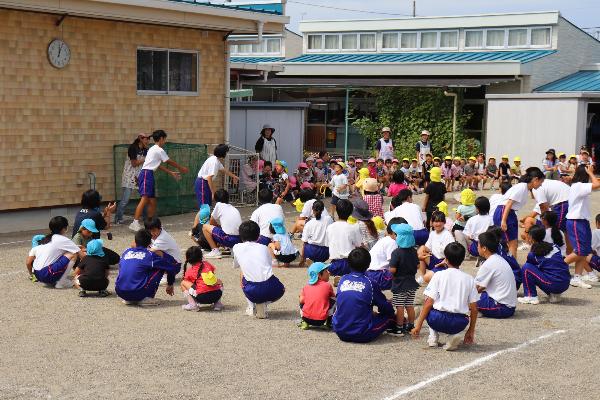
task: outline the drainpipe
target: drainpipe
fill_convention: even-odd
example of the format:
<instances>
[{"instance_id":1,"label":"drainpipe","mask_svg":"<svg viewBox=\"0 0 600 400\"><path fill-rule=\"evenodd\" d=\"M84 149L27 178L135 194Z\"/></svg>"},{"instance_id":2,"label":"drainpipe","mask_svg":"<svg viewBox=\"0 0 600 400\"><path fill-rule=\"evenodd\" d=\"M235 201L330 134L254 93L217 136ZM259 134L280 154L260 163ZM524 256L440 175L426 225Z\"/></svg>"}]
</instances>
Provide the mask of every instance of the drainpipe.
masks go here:
<instances>
[{"instance_id":1,"label":"drainpipe","mask_svg":"<svg viewBox=\"0 0 600 400\"><path fill-rule=\"evenodd\" d=\"M519 93L523 93L524 83L524 78L517 75L515 75L515 80L519 81L520 83L520 89Z\"/></svg>"},{"instance_id":2,"label":"drainpipe","mask_svg":"<svg viewBox=\"0 0 600 400\"><path fill-rule=\"evenodd\" d=\"M458 98L458 94L453 92L449 92L446 90L444 90L444 95L448 97L452 97L454 98L453 117L453 124L452 145L452 156L454 159L455 155L455 150L456 132L457 116Z\"/></svg>"},{"instance_id":3,"label":"drainpipe","mask_svg":"<svg viewBox=\"0 0 600 400\"><path fill-rule=\"evenodd\" d=\"M347 162L348 158L348 148L349 126L349 100L350 88L348 87L346 88L345 99L345 130L344 151L344 162Z\"/></svg>"},{"instance_id":4,"label":"drainpipe","mask_svg":"<svg viewBox=\"0 0 600 400\"><path fill-rule=\"evenodd\" d=\"M254 44L259 44L262 42L263 38L263 34L264 22L262 21L256 21L258 35L256 39L250 40L235 40L227 41L228 45L235 45Z\"/></svg>"}]
</instances>

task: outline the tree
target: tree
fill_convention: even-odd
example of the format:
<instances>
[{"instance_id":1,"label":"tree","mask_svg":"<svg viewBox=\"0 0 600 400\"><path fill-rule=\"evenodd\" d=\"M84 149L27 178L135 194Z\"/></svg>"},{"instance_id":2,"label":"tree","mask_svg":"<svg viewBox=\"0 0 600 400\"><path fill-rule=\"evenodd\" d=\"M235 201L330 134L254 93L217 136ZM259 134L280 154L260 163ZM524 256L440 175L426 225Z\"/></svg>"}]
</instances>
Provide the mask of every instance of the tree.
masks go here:
<instances>
[{"instance_id":1,"label":"tree","mask_svg":"<svg viewBox=\"0 0 600 400\"><path fill-rule=\"evenodd\" d=\"M432 146L436 156L442 158L447 155L451 155L452 139L453 99L444 95L443 89L423 88L383 88L375 90L374 94L377 113L372 117L364 116L355 120L353 124L372 144L381 137L381 128L387 126L391 128L397 158L407 157L411 159L415 156L415 145L420 138L421 131L425 129L430 131ZM462 111L462 91L458 100L457 127L455 146L455 156L468 157L481 151L481 145L478 140L466 137L464 130L465 125L472 116Z\"/></svg>"}]
</instances>

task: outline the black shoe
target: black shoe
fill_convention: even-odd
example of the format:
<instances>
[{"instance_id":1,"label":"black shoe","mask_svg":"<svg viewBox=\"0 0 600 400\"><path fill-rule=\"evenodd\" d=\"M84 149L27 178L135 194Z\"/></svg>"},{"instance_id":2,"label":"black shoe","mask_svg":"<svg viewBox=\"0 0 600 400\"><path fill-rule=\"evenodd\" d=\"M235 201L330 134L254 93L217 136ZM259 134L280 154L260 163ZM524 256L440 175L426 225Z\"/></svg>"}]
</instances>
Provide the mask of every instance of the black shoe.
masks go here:
<instances>
[{"instance_id":1,"label":"black shoe","mask_svg":"<svg viewBox=\"0 0 600 400\"><path fill-rule=\"evenodd\" d=\"M87 295L86 291L84 290L80 290L79 293L79 297L86 297Z\"/></svg>"},{"instance_id":2,"label":"black shoe","mask_svg":"<svg viewBox=\"0 0 600 400\"><path fill-rule=\"evenodd\" d=\"M414 327L414 323L408 323L403 325L403 328L406 334L409 334L415 326Z\"/></svg>"},{"instance_id":3,"label":"black shoe","mask_svg":"<svg viewBox=\"0 0 600 400\"><path fill-rule=\"evenodd\" d=\"M101 297L106 297L110 295L110 292L106 290L102 290L98 292L98 296Z\"/></svg>"},{"instance_id":4,"label":"black shoe","mask_svg":"<svg viewBox=\"0 0 600 400\"><path fill-rule=\"evenodd\" d=\"M394 325L386 330L387 333L392 335L399 336L404 336L405 333L403 328L397 325Z\"/></svg>"}]
</instances>

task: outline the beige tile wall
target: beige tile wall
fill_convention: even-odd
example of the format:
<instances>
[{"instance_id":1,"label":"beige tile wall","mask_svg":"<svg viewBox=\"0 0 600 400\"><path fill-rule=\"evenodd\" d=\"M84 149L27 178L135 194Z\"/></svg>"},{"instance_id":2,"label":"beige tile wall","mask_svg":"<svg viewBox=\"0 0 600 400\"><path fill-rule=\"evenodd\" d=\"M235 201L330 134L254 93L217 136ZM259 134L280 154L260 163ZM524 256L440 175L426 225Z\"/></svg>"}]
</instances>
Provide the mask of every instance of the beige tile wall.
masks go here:
<instances>
[{"instance_id":1,"label":"beige tile wall","mask_svg":"<svg viewBox=\"0 0 600 400\"><path fill-rule=\"evenodd\" d=\"M106 200L114 197L112 145L132 142L137 132L163 129L169 133L169 140L188 143L217 143L223 141L224 99L224 54L223 33L139 24L67 17L59 28L54 25L59 16L18 11L0 10L0 210L39 207L78 203L82 191L88 187L87 171L97 174L97 185ZM173 96L144 96L136 94L136 50L137 46L147 46L198 50L200 54L200 95L191 97ZM47 45L56 37L66 40L71 49L71 63L62 70L53 68L47 60Z\"/></svg>"}]
</instances>

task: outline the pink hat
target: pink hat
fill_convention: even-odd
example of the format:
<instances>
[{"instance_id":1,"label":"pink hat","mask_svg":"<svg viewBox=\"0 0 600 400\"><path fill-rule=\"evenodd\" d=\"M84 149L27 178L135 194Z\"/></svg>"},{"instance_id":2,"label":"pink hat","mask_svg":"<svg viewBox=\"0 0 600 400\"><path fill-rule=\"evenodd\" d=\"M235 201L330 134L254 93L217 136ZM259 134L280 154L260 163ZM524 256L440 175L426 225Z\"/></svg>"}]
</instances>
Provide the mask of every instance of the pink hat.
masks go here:
<instances>
[{"instance_id":1,"label":"pink hat","mask_svg":"<svg viewBox=\"0 0 600 400\"><path fill-rule=\"evenodd\" d=\"M296 178L294 176L290 176L289 179L290 184L293 186L295 186L297 182Z\"/></svg>"},{"instance_id":2,"label":"pink hat","mask_svg":"<svg viewBox=\"0 0 600 400\"><path fill-rule=\"evenodd\" d=\"M318 159L317 158L316 163L320 163L318 162L323 163L323 160L322 159Z\"/></svg>"},{"instance_id":3,"label":"pink hat","mask_svg":"<svg viewBox=\"0 0 600 400\"><path fill-rule=\"evenodd\" d=\"M258 161L258 167L261 171L263 169L264 165L264 159L263 161L262 159Z\"/></svg>"},{"instance_id":4,"label":"pink hat","mask_svg":"<svg viewBox=\"0 0 600 400\"><path fill-rule=\"evenodd\" d=\"M312 189L313 187L311 183L309 182L303 182L300 187L300 189Z\"/></svg>"},{"instance_id":5,"label":"pink hat","mask_svg":"<svg viewBox=\"0 0 600 400\"><path fill-rule=\"evenodd\" d=\"M303 162L299 164L298 165L299 170L301 168L307 169L308 167L309 166L305 163Z\"/></svg>"},{"instance_id":6,"label":"pink hat","mask_svg":"<svg viewBox=\"0 0 600 400\"><path fill-rule=\"evenodd\" d=\"M376 163L376 160L373 158L369 158L368 161L368 163Z\"/></svg>"},{"instance_id":7,"label":"pink hat","mask_svg":"<svg viewBox=\"0 0 600 400\"><path fill-rule=\"evenodd\" d=\"M392 161L394 163L399 163L399 160L394 158Z\"/></svg>"},{"instance_id":8,"label":"pink hat","mask_svg":"<svg viewBox=\"0 0 600 400\"><path fill-rule=\"evenodd\" d=\"M354 161L357 163L363 163L363 160L360 158L358 158Z\"/></svg>"}]
</instances>

